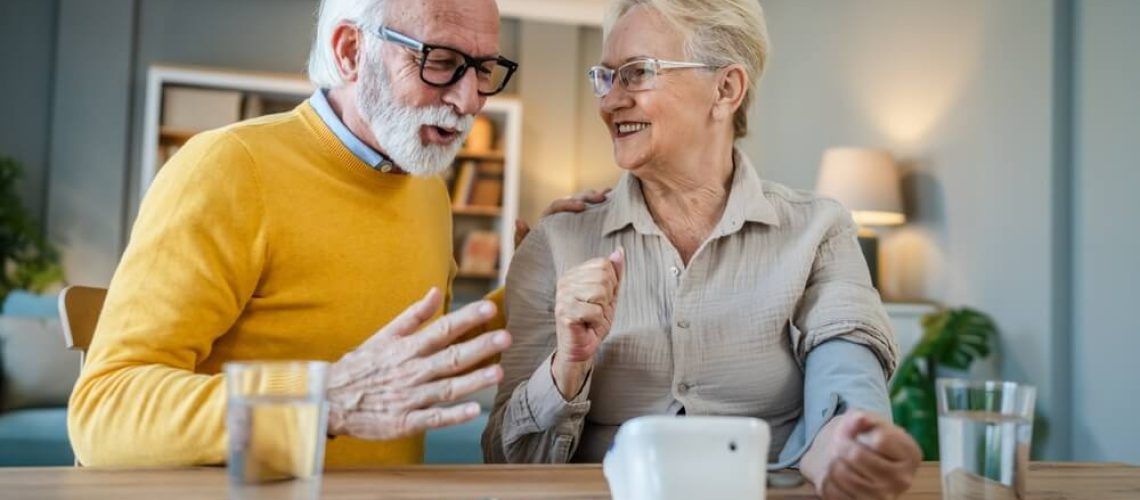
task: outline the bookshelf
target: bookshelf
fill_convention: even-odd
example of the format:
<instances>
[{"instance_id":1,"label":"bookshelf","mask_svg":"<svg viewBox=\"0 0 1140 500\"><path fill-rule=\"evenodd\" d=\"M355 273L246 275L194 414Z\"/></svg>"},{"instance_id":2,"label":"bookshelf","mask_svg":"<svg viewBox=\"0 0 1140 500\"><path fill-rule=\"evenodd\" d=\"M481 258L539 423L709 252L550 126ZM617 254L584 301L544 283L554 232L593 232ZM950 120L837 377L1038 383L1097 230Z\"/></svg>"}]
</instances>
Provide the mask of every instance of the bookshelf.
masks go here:
<instances>
[{"instance_id":1,"label":"bookshelf","mask_svg":"<svg viewBox=\"0 0 1140 500\"><path fill-rule=\"evenodd\" d=\"M453 205L453 249L460 268L453 286L453 308L480 298L505 282L506 269L513 254L514 223L518 210L522 106L517 99L496 96L488 99L478 118L480 133L473 132L452 167L445 175ZM139 197L143 196L162 166L179 147L199 132L258 116L290 110L310 96L314 89L307 80L296 75L213 68L163 65L149 67L147 77Z\"/></svg>"}]
</instances>

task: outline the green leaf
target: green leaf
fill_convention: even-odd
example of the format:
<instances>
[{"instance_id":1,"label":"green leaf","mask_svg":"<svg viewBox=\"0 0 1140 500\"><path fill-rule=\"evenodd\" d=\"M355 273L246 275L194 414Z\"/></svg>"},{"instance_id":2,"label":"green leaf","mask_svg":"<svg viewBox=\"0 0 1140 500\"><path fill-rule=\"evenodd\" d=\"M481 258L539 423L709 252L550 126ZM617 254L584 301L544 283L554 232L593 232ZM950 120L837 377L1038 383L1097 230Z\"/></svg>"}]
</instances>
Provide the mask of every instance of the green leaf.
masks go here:
<instances>
[{"instance_id":1,"label":"green leaf","mask_svg":"<svg viewBox=\"0 0 1140 500\"><path fill-rule=\"evenodd\" d=\"M52 285L63 281L63 272L59 262L58 253L41 234L35 221L27 211L18 195L18 183L23 171L22 167L13 159L0 156L0 304L11 290L19 289L40 292Z\"/></svg>"},{"instance_id":2,"label":"green leaf","mask_svg":"<svg viewBox=\"0 0 1140 500\"><path fill-rule=\"evenodd\" d=\"M908 431L921 447L925 460L937 460L939 456L937 402L935 391L936 369L940 365L959 370L967 370L973 362L989 355L998 335L996 324L985 314L969 308L944 310L922 317L923 335L910 353L903 359L891 383L890 396L895 423Z\"/></svg>"}]
</instances>

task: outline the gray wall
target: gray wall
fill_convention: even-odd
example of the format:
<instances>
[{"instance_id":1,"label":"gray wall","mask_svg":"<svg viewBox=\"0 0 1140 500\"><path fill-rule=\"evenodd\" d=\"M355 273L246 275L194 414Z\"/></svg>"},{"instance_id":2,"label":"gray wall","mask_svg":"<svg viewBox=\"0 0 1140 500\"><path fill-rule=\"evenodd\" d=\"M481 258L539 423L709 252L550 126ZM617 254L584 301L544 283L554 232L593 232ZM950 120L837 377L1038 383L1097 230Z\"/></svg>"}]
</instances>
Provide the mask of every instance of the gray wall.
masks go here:
<instances>
[{"instance_id":1,"label":"gray wall","mask_svg":"<svg viewBox=\"0 0 1140 500\"><path fill-rule=\"evenodd\" d=\"M1038 386L1041 406L1052 422L1052 433L1042 454L1053 458L1067 455L1067 374L1057 372L1053 359L1066 351L1053 317L1054 223L1052 111L1057 97L1053 89L1053 4L1036 0L925 2L882 0L839 2L827 0L768 0L764 2L772 40L772 56L752 115L753 135L741 142L764 176L799 188L813 188L822 151L827 147L848 145L889 148L905 166L910 223L902 229L885 232L882 243L883 287L887 299L929 298L950 306L970 305L993 315L1002 330L1002 376Z\"/></svg>"},{"instance_id":2,"label":"gray wall","mask_svg":"<svg viewBox=\"0 0 1140 500\"><path fill-rule=\"evenodd\" d=\"M1140 370L1135 357L1140 353L1140 316L1136 315L1140 298L1140 236L1137 219L1140 214L1140 156L1136 151L1140 138L1140 33L1136 30L1140 17L1140 2L1129 0L1085 0L1077 2L1074 113L1075 111L1074 172L1075 229L1074 272L1075 277L1073 354L1074 380L1073 458L1080 460L1116 460L1140 463L1140 430L1136 424L1140 409Z\"/></svg>"},{"instance_id":3,"label":"gray wall","mask_svg":"<svg viewBox=\"0 0 1140 500\"><path fill-rule=\"evenodd\" d=\"M0 103L0 156L11 156L25 166L25 176L20 193L28 209L42 221L48 162L49 132L56 31L57 3L53 0L6 0L0 3Z\"/></svg>"},{"instance_id":4,"label":"gray wall","mask_svg":"<svg viewBox=\"0 0 1140 500\"><path fill-rule=\"evenodd\" d=\"M54 103L51 124L51 164L47 207L49 235L63 250L63 264L72 283L104 285L109 282L125 231L122 221L125 198L125 168L129 156L128 136L130 109L134 0L107 0L99 2L84 0L61 0L58 21L57 55L55 60Z\"/></svg>"},{"instance_id":5,"label":"gray wall","mask_svg":"<svg viewBox=\"0 0 1140 500\"><path fill-rule=\"evenodd\" d=\"M1140 434L1127 425L1140 408L1129 397L1140 377L1128 355L1139 351L1134 313L1140 271L1134 261L1140 247L1134 228L1140 207L1131 189L1140 184L1140 170L1129 148L1140 135L1138 37L1133 30L1140 4L1129 0L970 0L950 2L895 0L765 0L774 47L753 115L753 134L741 143L766 177L800 188L812 188L821 152L832 145L887 146L903 160L911 225L883 234L884 290L890 298L929 298L951 305L972 305L992 314L1003 329L1003 377L1036 383L1052 429L1045 456L1078 458L1138 460ZM57 0L9 0L0 4L0 55L5 78L0 79L0 151L16 153L32 170L25 191L32 206L47 214L52 238L66 248L65 263L73 283L107 284L117 262L137 201L137 168L145 67L156 62L300 72L307 52L315 0ZM519 92L527 102L524 215L533 218L550 197L610 182L616 174L592 98L580 83L583 68L596 58L601 44L597 30L507 23L503 49L530 67L570 60L575 68L553 67L519 79ZM1066 26L1075 28L1075 64L1068 60Z\"/></svg>"}]
</instances>

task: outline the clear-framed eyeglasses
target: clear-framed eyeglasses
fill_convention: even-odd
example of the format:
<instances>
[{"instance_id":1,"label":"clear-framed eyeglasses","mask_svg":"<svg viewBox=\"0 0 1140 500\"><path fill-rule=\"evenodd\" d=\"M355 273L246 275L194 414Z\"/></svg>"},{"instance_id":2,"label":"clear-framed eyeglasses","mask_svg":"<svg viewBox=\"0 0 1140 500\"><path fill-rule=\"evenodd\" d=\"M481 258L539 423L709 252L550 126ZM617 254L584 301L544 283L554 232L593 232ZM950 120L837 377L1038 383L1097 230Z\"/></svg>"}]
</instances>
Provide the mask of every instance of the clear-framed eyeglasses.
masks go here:
<instances>
[{"instance_id":1,"label":"clear-framed eyeglasses","mask_svg":"<svg viewBox=\"0 0 1140 500\"><path fill-rule=\"evenodd\" d=\"M603 97L609 94L613 89L616 75L617 79L626 90L633 92L649 90L656 88L657 77L661 72L674 69L715 69L716 66L701 63L663 60L651 58L645 58L631 61L615 69L602 66L595 66L589 69L587 76L597 97Z\"/></svg>"},{"instance_id":2,"label":"clear-framed eyeglasses","mask_svg":"<svg viewBox=\"0 0 1140 500\"><path fill-rule=\"evenodd\" d=\"M471 56L456 48L440 45L427 44L389 28L382 26L374 30L365 30L385 41L392 42L417 52L417 62L420 68L420 77L423 82L435 87L446 87L454 84L462 79L469 69L474 69L477 77L478 93L483 96L491 96L499 93L505 88L511 77L518 68L518 64L502 56L477 58Z\"/></svg>"}]
</instances>

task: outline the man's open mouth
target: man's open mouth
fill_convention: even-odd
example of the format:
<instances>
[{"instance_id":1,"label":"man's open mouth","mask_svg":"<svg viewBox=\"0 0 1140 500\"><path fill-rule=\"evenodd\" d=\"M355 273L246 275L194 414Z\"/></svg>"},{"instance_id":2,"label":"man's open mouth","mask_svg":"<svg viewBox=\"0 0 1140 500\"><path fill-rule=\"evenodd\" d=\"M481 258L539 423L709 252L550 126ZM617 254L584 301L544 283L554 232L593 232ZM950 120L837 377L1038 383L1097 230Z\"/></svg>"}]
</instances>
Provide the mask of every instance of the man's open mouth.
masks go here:
<instances>
[{"instance_id":1,"label":"man's open mouth","mask_svg":"<svg viewBox=\"0 0 1140 500\"><path fill-rule=\"evenodd\" d=\"M460 130L450 128L432 125L426 125L421 128L422 138L425 143L430 144L449 145L462 135Z\"/></svg>"}]
</instances>

